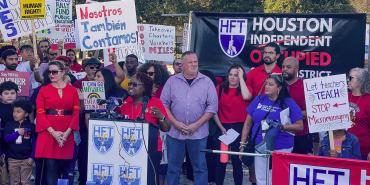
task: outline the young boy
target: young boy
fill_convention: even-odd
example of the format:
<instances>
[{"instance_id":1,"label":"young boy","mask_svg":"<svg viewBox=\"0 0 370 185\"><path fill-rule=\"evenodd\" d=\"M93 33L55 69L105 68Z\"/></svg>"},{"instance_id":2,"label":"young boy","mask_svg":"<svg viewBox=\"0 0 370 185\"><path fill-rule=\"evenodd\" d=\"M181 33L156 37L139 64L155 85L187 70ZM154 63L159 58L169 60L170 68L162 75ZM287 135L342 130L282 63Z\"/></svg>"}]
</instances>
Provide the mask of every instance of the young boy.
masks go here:
<instances>
[{"instance_id":1,"label":"young boy","mask_svg":"<svg viewBox=\"0 0 370 185\"><path fill-rule=\"evenodd\" d=\"M14 184L31 185L32 164L33 164L32 154L33 150L32 144L35 131L35 126L29 121L28 117L32 110L31 102L27 101L17 101L13 103L13 115L14 121L6 123L4 131L4 139L7 144L6 154L8 158L8 164L10 180L10 184Z\"/></svg>"},{"instance_id":2,"label":"young boy","mask_svg":"<svg viewBox=\"0 0 370 185\"><path fill-rule=\"evenodd\" d=\"M7 185L8 183L8 176L5 158L3 151L5 151L5 145L2 139L3 139L3 130L1 130L5 127L5 123L12 121L14 121L13 118L12 114L13 114L12 104L16 99L17 98L18 86L14 83L10 81L7 81L0 84L0 122L1 120L0 127L0 179L0 185Z\"/></svg>"}]
</instances>

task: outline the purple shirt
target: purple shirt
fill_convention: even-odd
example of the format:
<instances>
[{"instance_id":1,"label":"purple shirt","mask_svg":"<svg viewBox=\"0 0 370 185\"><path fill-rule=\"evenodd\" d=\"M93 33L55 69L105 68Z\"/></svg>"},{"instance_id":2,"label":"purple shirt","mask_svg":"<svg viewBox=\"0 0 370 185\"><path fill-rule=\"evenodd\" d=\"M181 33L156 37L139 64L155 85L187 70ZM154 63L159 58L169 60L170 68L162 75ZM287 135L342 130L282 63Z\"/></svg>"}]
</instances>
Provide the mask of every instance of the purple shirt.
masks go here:
<instances>
[{"instance_id":1,"label":"purple shirt","mask_svg":"<svg viewBox=\"0 0 370 185\"><path fill-rule=\"evenodd\" d=\"M247 108L247 111L251 116L253 120L252 135L252 139L256 133L257 129L261 123L262 120L270 109L270 112L267 117L267 119L280 121L280 112L289 107L290 113L290 118L292 123L302 119L301 109L297 105L292 98L286 98L283 104L283 108L280 107L280 101L275 103L271 100L265 95L261 95L256 97ZM294 137L292 134L285 132L280 132L277 137L275 141L275 150L283 149L287 149L293 147L294 141ZM262 143L262 133L260 128L257 135L256 140L256 144Z\"/></svg>"},{"instance_id":2,"label":"purple shirt","mask_svg":"<svg viewBox=\"0 0 370 185\"><path fill-rule=\"evenodd\" d=\"M184 77L182 73L172 76L169 78L164 87L161 95L161 99L165 107L169 108L176 120L185 123L183 124L189 125L195 122L201 118L206 112L213 113L217 113L218 107L218 100L216 90L214 85L212 81L206 76L198 72L197 76L190 85L188 83ZM183 140L186 139L201 139L207 137L209 133L208 126L208 122L199 127L192 135L183 135L179 130L172 126L168 134L168 135L174 138Z\"/></svg>"}]
</instances>

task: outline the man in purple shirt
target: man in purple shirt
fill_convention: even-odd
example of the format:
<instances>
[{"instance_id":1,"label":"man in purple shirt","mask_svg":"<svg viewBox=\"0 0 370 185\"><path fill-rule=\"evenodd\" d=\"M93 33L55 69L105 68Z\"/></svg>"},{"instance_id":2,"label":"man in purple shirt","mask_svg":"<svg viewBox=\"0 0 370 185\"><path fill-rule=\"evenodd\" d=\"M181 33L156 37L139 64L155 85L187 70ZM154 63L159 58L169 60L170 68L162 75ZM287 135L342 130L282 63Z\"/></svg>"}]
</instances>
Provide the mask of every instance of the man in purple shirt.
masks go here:
<instances>
[{"instance_id":1,"label":"man in purple shirt","mask_svg":"<svg viewBox=\"0 0 370 185\"><path fill-rule=\"evenodd\" d=\"M201 185L208 184L208 174L205 153L200 151L206 148L208 132L208 120L218 111L218 102L216 90L211 80L204 75L198 72L198 60L197 55L193 52L188 51L182 54L182 73L172 76L167 82L164 87L161 95L161 99L165 107L172 126L167 138L168 156L167 185L178 185L181 171L181 167L184 160L185 150L185 146L187 148L194 172L193 171L195 185Z\"/></svg>"}]
</instances>

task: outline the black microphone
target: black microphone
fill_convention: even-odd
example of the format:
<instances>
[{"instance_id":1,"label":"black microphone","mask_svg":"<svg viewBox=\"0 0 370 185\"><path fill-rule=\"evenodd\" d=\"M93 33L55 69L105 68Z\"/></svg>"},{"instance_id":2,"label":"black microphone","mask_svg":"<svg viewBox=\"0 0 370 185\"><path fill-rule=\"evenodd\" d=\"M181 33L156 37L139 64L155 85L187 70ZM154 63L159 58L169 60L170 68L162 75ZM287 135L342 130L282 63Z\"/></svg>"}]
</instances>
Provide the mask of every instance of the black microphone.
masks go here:
<instances>
[{"instance_id":1,"label":"black microphone","mask_svg":"<svg viewBox=\"0 0 370 185\"><path fill-rule=\"evenodd\" d=\"M148 96L144 96L142 100L142 109L141 120L145 120L145 112L148 102L150 98Z\"/></svg>"}]
</instances>

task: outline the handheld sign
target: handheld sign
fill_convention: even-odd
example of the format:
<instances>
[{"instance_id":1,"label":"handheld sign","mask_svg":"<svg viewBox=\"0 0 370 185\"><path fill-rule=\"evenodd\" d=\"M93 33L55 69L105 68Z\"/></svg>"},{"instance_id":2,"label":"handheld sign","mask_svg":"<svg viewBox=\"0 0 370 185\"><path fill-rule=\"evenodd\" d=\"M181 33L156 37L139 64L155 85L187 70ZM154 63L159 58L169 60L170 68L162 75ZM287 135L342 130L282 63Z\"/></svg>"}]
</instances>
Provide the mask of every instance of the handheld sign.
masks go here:
<instances>
[{"instance_id":1,"label":"handheld sign","mask_svg":"<svg viewBox=\"0 0 370 185\"><path fill-rule=\"evenodd\" d=\"M120 1L115 1L100 3L84 4L76 6L77 24L79 35L81 50L84 51L111 48L116 48L133 45L137 45L137 25L135 4L135 0L124 0Z\"/></svg>"},{"instance_id":2,"label":"handheld sign","mask_svg":"<svg viewBox=\"0 0 370 185\"><path fill-rule=\"evenodd\" d=\"M45 18L46 14L45 7L45 0L22 0L20 1L21 19L41 19Z\"/></svg>"},{"instance_id":3,"label":"handheld sign","mask_svg":"<svg viewBox=\"0 0 370 185\"><path fill-rule=\"evenodd\" d=\"M304 81L304 89L306 102L307 118L310 133L329 131L340 129L351 128L350 114L347 85L346 77L345 73L340 75L337 75L325 77L306 79Z\"/></svg>"},{"instance_id":4,"label":"handheld sign","mask_svg":"<svg viewBox=\"0 0 370 185\"><path fill-rule=\"evenodd\" d=\"M0 84L6 81L11 81L18 85L18 96L29 96L30 94L30 74L27 72L8 71L1 71L0 74Z\"/></svg>"},{"instance_id":5,"label":"handheld sign","mask_svg":"<svg viewBox=\"0 0 370 185\"><path fill-rule=\"evenodd\" d=\"M100 99L105 99L105 95L104 82L102 81L83 81L82 83L83 87L82 91L83 91L84 102L85 110L99 110L106 109L106 105L98 105L97 100Z\"/></svg>"}]
</instances>

